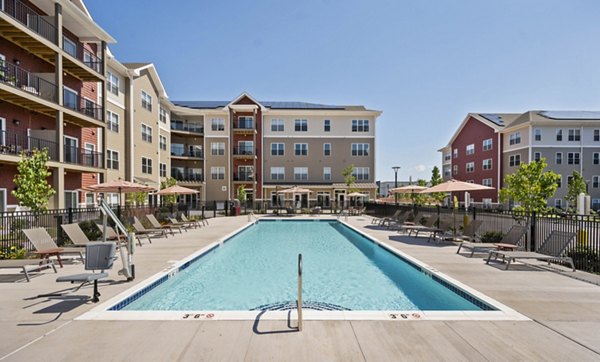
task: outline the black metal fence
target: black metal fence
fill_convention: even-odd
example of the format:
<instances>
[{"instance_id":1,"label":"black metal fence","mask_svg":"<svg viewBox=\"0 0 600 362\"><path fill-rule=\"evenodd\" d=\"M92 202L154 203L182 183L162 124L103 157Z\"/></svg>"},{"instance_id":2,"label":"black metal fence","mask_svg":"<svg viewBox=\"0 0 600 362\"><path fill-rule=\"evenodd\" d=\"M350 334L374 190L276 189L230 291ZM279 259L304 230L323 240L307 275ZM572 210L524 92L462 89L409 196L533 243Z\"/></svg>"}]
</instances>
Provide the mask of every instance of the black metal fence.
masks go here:
<instances>
[{"instance_id":1,"label":"black metal fence","mask_svg":"<svg viewBox=\"0 0 600 362\"><path fill-rule=\"evenodd\" d=\"M365 213L377 217L390 217L399 209L419 213L423 216L438 215L454 220L455 229L458 233L469 222L474 219L481 220L482 224L478 231L478 235L484 235L489 232L500 232L504 234L515 224L526 225L528 229L524 244L525 249L531 251L537 251L553 231L562 231L572 233L576 236L561 254L572 256L577 269L600 274L600 215L582 215L551 213L533 213L528 215L521 212L472 208L470 210L425 206L366 203ZM562 245L550 245L546 244L544 249L556 254L560 253Z\"/></svg>"}]
</instances>

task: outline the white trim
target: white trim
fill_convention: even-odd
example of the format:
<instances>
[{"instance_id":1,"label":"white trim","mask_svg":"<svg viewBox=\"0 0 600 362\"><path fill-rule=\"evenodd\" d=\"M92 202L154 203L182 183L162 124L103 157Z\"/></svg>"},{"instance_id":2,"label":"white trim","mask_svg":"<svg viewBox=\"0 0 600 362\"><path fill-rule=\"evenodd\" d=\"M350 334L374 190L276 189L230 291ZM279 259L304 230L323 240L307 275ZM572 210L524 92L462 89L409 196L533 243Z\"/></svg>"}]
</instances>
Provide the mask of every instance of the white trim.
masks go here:
<instances>
[{"instance_id":1,"label":"white trim","mask_svg":"<svg viewBox=\"0 0 600 362\"><path fill-rule=\"evenodd\" d=\"M0 130L5 132L0 133L2 134L0 141L2 143L0 143L1 145L5 145L6 143L6 119L2 117L0 117L0 125L1 129Z\"/></svg>"},{"instance_id":2,"label":"white trim","mask_svg":"<svg viewBox=\"0 0 600 362\"><path fill-rule=\"evenodd\" d=\"M530 147L526 145L526 146L511 148L512 149L507 149L503 150L503 153L505 153L521 150L529 148Z\"/></svg>"},{"instance_id":3,"label":"white trim","mask_svg":"<svg viewBox=\"0 0 600 362\"><path fill-rule=\"evenodd\" d=\"M6 212L7 210L7 194L8 196L7 189L5 188L0 188L0 194L3 193L4 193L4 197L2 199L3 202L0 205L0 211L2 211Z\"/></svg>"},{"instance_id":4,"label":"white trim","mask_svg":"<svg viewBox=\"0 0 600 362\"><path fill-rule=\"evenodd\" d=\"M229 139L230 137L226 135L205 135L204 138L224 138Z\"/></svg>"},{"instance_id":5,"label":"white trim","mask_svg":"<svg viewBox=\"0 0 600 362\"><path fill-rule=\"evenodd\" d=\"M308 157L309 155L309 148L308 143L294 143L294 156L303 157ZM300 154L296 154L296 145L306 145L306 155ZM303 149L299 150L302 151L302 150Z\"/></svg>"},{"instance_id":6,"label":"white trim","mask_svg":"<svg viewBox=\"0 0 600 362\"><path fill-rule=\"evenodd\" d=\"M107 101L120 108L124 110L126 108L125 105L114 100L109 97L107 97Z\"/></svg>"},{"instance_id":7,"label":"white trim","mask_svg":"<svg viewBox=\"0 0 600 362\"><path fill-rule=\"evenodd\" d=\"M264 138L316 138L329 139L327 138L334 139L375 139L375 136L359 136L353 135L343 136L321 135L287 135L282 134L278 135L265 135Z\"/></svg>"}]
</instances>

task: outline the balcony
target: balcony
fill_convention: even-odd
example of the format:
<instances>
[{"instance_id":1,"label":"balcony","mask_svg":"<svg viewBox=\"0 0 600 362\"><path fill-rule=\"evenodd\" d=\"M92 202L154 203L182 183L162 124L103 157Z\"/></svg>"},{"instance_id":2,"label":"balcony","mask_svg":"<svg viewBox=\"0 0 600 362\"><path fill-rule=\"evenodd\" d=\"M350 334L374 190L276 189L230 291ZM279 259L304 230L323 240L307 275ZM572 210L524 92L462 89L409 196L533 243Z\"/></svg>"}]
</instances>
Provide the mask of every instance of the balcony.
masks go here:
<instances>
[{"instance_id":1,"label":"balcony","mask_svg":"<svg viewBox=\"0 0 600 362\"><path fill-rule=\"evenodd\" d=\"M56 28L52 23L45 19L45 15L39 14L19 0L5 0L0 2L0 11L32 31L54 44L57 43L56 35L57 33ZM9 23L3 20L0 24L0 30L7 38L27 49L29 49L20 42L28 43L20 30L15 28Z\"/></svg>"},{"instance_id":2,"label":"balcony","mask_svg":"<svg viewBox=\"0 0 600 362\"><path fill-rule=\"evenodd\" d=\"M171 123L171 130L176 131L187 132L185 133L203 134L204 132L204 127L202 123L185 123L180 121L172 120Z\"/></svg>"},{"instance_id":3,"label":"balcony","mask_svg":"<svg viewBox=\"0 0 600 362\"><path fill-rule=\"evenodd\" d=\"M29 156L34 149L40 150L47 149L50 161L58 161L58 155L56 143L48 140L27 136L26 134L22 134L6 131L0 131L0 155L14 155L19 156L23 153Z\"/></svg>"},{"instance_id":4,"label":"balcony","mask_svg":"<svg viewBox=\"0 0 600 362\"><path fill-rule=\"evenodd\" d=\"M54 117L56 109L34 101L27 95L32 95L44 100L54 103L57 103L57 86L53 83L44 79L38 74L32 73L10 62L5 61L0 63L0 82L25 93L19 92L15 93L3 90L0 90L0 98L16 105Z\"/></svg>"},{"instance_id":5,"label":"balcony","mask_svg":"<svg viewBox=\"0 0 600 362\"><path fill-rule=\"evenodd\" d=\"M82 97L75 93L63 87L63 99L64 107L75 111L81 114L94 119L101 122L103 114L103 109L101 105L99 105L93 101ZM65 114L65 118L70 120L77 124L84 126L90 126L86 124L81 124L79 120L75 117Z\"/></svg>"},{"instance_id":6,"label":"balcony","mask_svg":"<svg viewBox=\"0 0 600 362\"><path fill-rule=\"evenodd\" d=\"M237 173L239 174L234 174L233 179L234 182L250 182L254 181L253 174L251 173Z\"/></svg>"},{"instance_id":7,"label":"balcony","mask_svg":"<svg viewBox=\"0 0 600 362\"><path fill-rule=\"evenodd\" d=\"M251 159L255 157L255 152L254 147L249 147L245 146L247 147L234 147L233 150L233 155L235 158L244 159Z\"/></svg>"},{"instance_id":8,"label":"balcony","mask_svg":"<svg viewBox=\"0 0 600 362\"><path fill-rule=\"evenodd\" d=\"M176 157L196 158L200 159L204 157L203 150L201 149L189 149L187 150L183 147L174 147L172 146L176 146L172 144L171 151L171 156Z\"/></svg>"},{"instance_id":9,"label":"balcony","mask_svg":"<svg viewBox=\"0 0 600 362\"><path fill-rule=\"evenodd\" d=\"M254 124L253 120L239 120L233 123L233 132L239 134L251 134L255 133Z\"/></svg>"},{"instance_id":10,"label":"balcony","mask_svg":"<svg viewBox=\"0 0 600 362\"><path fill-rule=\"evenodd\" d=\"M72 57L64 57L63 66L66 71L83 81L96 81L102 78L103 70L103 66L102 59L97 56L83 46L83 44L78 41L69 38L63 35L62 44L62 49ZM94 73L90 72L91 69Z\"/></svg>"},{"instance_id":11,"label":"balcony","mask_svg":"<svg viewBox=\"0 0 600 362\"><path fill-rule=\"evenodd\" d=\"M171 168L171 177L180 182L185 183L195 184L202 183L204 180L203 174L201 173L194 172L189 169L181 168Z\"/></svg>"},{"instance_id":12,"label":"balcony","mask_svg":"<svg viewBox=\"0 0 600 362\"><path fill-rule=\"evenodd\" d=\"M66 163L95 168L104 168L104 158L102 153L97 152L93 152L89 150L71 146L64 145L64 162Z\"/></svg>"}]
</instances>

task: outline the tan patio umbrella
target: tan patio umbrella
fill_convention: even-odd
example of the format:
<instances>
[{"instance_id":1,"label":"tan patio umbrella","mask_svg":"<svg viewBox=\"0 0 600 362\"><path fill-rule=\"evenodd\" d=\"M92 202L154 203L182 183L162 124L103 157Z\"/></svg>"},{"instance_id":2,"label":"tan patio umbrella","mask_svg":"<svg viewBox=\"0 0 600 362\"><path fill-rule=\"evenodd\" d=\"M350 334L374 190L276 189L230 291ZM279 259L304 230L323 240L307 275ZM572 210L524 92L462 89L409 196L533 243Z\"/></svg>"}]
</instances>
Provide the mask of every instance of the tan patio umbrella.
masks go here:
<instances>
[{"instance_id":1,"label":"tan patio umbrella","mask_svg":"<svg viewBox=\"0 0 600 362\"><path fill-rule=\"evenodd\" d=\"M421 193L439 193L437 192L445 193L449 193L457 191L468 191L491 190L495 188L478 184L472 183L452 179L437 185L418 192Z\"/></svg>"},{"instance_id":2,"label":"tan patio umbrella","mask_svg":"<svg viewBox=\"0 0 600 362\"><path fill-rule=\"evenodd\" d=\"M366 195L362 193L356 192L354 192L347 195L349 197L366 197Z\"/></svg>"},{"instance_id":3,"label":"tan patio umbrella","mask_svg":"<svg viewBox=\"0 0 600 362\"><path fill-rule=\"evenodd\" d=\"M93 185L82 188L82 190L98 193L118 192L121 200L121 193L149 192L156 191L156 189L152 187L128 181L122 180L115 180L109 182Z\"/></svg>"},{"instance_id":4,"label":"tan patio umbrella","mask_svg":"<svg viewBox=\"0 0 600 362\"><path fill-rule=\"evenodd\" d=\"M295 186L290 188L278 191L278 193L288 194L303 193L309 193L312 191L307 189L306 189L298 187L299 186Z\"/></svg>"},{"instance_id":5,"label":"tan patio umbrella","mask_svg":"<svg viewBox=\"0 0 600 362\"><path fill-rule=\"evenodd\" d=\"M181 195L196 194L200 192L200 191L184 187L178 185L174 185L163 189L156 193L158 195Z\"/></svg>"},{"instance_id":6,"label":"tan patio umbrella","mask_svg":"<svg viewBox=\"0 0 600 362\"><path fill-rule=\"evenodd\" d=\"M428 189L428 188L424 186L414 185L405 185L407 186L396 187L398 188L393 188L389 190L389 193L417 193L422 191Z\"/></svg>"}]
</instances>

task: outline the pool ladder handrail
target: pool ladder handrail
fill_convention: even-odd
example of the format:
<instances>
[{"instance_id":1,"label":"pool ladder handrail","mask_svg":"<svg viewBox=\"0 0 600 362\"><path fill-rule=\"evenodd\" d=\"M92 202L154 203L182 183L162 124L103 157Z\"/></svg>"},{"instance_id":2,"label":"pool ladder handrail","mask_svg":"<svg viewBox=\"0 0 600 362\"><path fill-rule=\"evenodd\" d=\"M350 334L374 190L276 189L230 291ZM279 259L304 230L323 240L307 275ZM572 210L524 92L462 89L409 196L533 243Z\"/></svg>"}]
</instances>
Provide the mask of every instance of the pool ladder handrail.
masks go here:
<instances>
[{"instance_id":1,"label":"pool ladder handrail","mask_svg":"<svg viewBox=\"0 0 600 362\"><path fill-rule=\"evenodd\" d=\"M247 213L248 217L248 222L251 222L252 221L252 217L256 220L258 220L258 217L253 213L255 212L251 211Z\"/></svg>"},{"instance_id":2,"label":"pool ladder handrail","mask_svg":"<svg viewBox=\"0 0 600 362\"><path fill-rule=\"evenodd\" d=\"M298 254L298 299L297 303L298 317L298 331L302 331L303 324L302 307L302 254Z\"/></svg>"}]
</instances>

